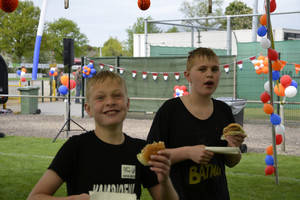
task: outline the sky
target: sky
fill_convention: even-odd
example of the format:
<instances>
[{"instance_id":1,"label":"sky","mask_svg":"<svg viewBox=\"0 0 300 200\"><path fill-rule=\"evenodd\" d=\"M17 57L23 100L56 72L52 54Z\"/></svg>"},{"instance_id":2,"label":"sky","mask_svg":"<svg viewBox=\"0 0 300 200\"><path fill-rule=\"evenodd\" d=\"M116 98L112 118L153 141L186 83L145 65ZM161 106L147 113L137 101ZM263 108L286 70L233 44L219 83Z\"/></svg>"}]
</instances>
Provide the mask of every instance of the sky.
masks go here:
<instances>
[{"instance_id":1,"label":"sky","mask_svg":"<svg viewBox=\"0 0 300 200\"><path fill-rule=\"evenodd\" d=\"M69 9L64 9L64 0L48 0L48 4L45 17L45 21L52 22L62 17L69 19L76 23L79 27L81 32L85 34L87 37L91 46L100 47L111 37L116 38L120 41L125 41L127 37L126 29L132 26L137 20L137 18L141 17L145 18L150 16L155 20L184 19L183 13L179 9L184 0L151 0L151 5L149 9L145 11L140 10L137 4L137 0L69 0ZM271 20L273 28L287 28L300 29L300 23L297 22L300 17L300 14L288 14L290 15L272 16ZM277 4L277 8L275 12L285 12L300 11L300 0L276 0ZM264 0L258 0L258 13L263 13L263 6ZM35 6L39 6L41 9L44 0L32 0ZM250 7L253 7L255 0L241 0ZM223 0L223 10L234 0Z\"/></svg>"}]
</instances>

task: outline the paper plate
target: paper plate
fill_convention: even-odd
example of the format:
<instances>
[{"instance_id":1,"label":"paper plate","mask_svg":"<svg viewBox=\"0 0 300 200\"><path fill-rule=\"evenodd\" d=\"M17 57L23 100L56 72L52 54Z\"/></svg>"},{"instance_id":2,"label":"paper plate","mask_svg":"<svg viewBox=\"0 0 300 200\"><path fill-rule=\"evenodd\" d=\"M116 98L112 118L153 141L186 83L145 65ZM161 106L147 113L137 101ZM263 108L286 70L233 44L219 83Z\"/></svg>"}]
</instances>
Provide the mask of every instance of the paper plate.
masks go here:
<instances>
[{"instance_id":1,"label":"paper plate","mask_svg":"<svg viewBox=\"0 0 300 200\"><path fill-rule=\"evenodd\" d=\"M220 154L238 154L239 152L239 147L206 147L206 150L212 151L212 152Z\"/></svg>"}]
</instances>

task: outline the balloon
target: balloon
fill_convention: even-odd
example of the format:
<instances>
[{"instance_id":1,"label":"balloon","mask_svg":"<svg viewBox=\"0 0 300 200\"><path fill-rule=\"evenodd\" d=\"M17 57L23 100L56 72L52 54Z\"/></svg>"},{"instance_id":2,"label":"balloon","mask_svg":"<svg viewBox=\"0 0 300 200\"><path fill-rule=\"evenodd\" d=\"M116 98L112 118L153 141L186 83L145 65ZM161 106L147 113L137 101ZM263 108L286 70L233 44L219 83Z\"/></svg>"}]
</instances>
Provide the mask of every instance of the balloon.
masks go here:
<instances>
[{"instance_id":1,"label":"balloon","mask_svg":"<svg viewBox=\"0 0 300 200\"><path fill-rule=\"evenodd\" d=\"M93 75L96 74L97 70L96 72L96 69L92 68L91 71L92 76Z\"/></svg>"},{"instance_id":2,"label":"balloon","mask_svg":"<svg viewBox=\"0 0 300 200\"><path fill-rule=\"evenodd\" d=\"M276 134L276 145L280 145L281 144L283 140L283 136L280 134Z\"/></svg>"},{"instance_id":3,"label":"balloon","mask_svg":"<svg viewBox=\"0 0 300 200\"><path fill-rule=\"evenodd\" d=\"M87 78L88 76L84 73L82 74L83 78Z\"/></svg>"},{"instance_id":4,"label":"balloon","mask_svg":"<svg viewBox=\"0 0 300 200\"><path fill-rule=\"evenodd\" d=\"M89 68L93 68L93 66L94 68L93 63L90 63L86 66Z\"/></svg>"},{"instance_id":5,"label":"balloon","mask_svg":"<svg viewBox=\"0 0 300 200\"><path fill-rule=\"evenodd\" d=\"M270 120L273 125L279 125L281 122L281 118L278 114L272 113L270 117Z\"/></svg>"},{"instance_id":6,"label":"balloon","mask_svg":"<svg viewBox=\"0 0 300 200\"><path fill-rule=\"evenodd\" d=\"M277 125L275 128L276 135L277 134L281 134L281 135L285 133L285 129L284 125L280 124L281 125Z\"/></svg>"},{"instance_id":7,"label":"balloon","mask_svg":"<svg viewBox=\"0 0 300 200\"><path fill-rule=\"evenodd\" d=\"M264 49L266 49L270 48L271 44L271 41L267 38L262 38L260 42L260 46Z\"/></svg>"},{"instance_id":8,"label":"balloon","mask_svg":"<svg viewBox=\"0 0 300 200\"><path fill-rule=\"evenodd\" d=\"M293 87L297 88L297 84L298 85L296 81L294 80L292 80L292 82L290 86L295 86Z\"/></svg>"},{"instance_id":9,"label":"balloon","mask_svg":"<svg viewBox=\"0 0 300 200\"><path fill-rule=\"evenodd\" d=\"M53 76L57 76L58 74L58 72L56 70L53 75Z\"/></svg>"},{"instance_id":10,"label":"balloon","mask_svg":"<svg viewBox=\"0 0 300 200\"><path fill-rule=\"evenodd\" d=\"M54 74L54 70L50 70L50 74L54 75L52 74Z\"/></svg>"},{"instance_id":11,"label":"balloon","mask_svg":"<svg viewBox=\"0 0 300 200\"><path fill-rule=\"evenodd\" d=\"M76 87L76 83L72 78L70 81L70 86L71 90L75 88ZM69 89L69 86L67 82L67 89Z\"/></svg>"},{"instance_id":12,"label":"balloon","mask_svg":"<svg viewBox=\"0 0 300 200\"><path fill-rule=\"evenodd\" d=\"M188 91L184 91L183 95L188 95L190 93Z\"/></svg>"},{"instance_id":13,"label":"balloon","mask_svg":"<svg viewBox=\"0 0 300 200\"><path fill-rule=\"evenodd\" d=\"M69 79L70 78L66 75L63 75L61 78L61 83L65 86L67 86Z\"/></svg>"},{"instance_id":14,"label":"balloon","mask_svg":"<svg viewBox=\"0 0 300 200\"><path fill-rule=\"evenodd\" d=\"M21 70L17 70L17 73L20 77L21 73Z\"/></svg>"},{"instance_id":15,"label":"balloon","mask_svg":"<svg viewBox=\"0 0 300 200\"><path fill-rule=\"evenodd\" d=\"M273 156L269 155L268 154L265 158L265 162L268 166L269 165L273 166L274 164L274 160Z\"/></svg>"},{"instance_id":16,"label":"balloon","mask_svg":"<svg viewBox=\"0 0 300 200\"><path fill-rule=\"evenodd\" d=\"M262 69L260 68L256 70L255 70L258 75L262 73Z\"/></svg>"},{"instance_id":17,"label":"balloon","mask_svg":"<svg viewBox=\"0 0 300 200\"><path fill-rule=\"evenodd\" d=\"M275 94L282 97L285 96L285 88L280 84L276 85L275 84L274 90Z\"/></svg>"},{"instance_id":18,"label":"balloon","mask_svg":"<svg viewBox=\"0 0 300 200\"><path fill-rule=\"evenodd\" d=\"M270 91L270 86L269 81L266 81L264 85L264 89L268 92Z\"/></svg>"},{"instance_id":19,"label":"balloon","mask_svg":"<svg viewBox=\"0 0 300 200\"><path fill-rule=\"evenodd\" d=\"M264 112L267 114L272 114L274 110L272 105L267 103L265 103L263 107Z\"/></svg>"},{"instance_id":20,"label":"balloon","mask_svg":"<svg viewBox=\"0 0 300 200\"><path fill-rule=\"evenodd\" d=\"M23 77L24 77L26 73L23 71L21 71L20 76Z\"/></svg>"},{"instance_id":21,"label":"balloon","mask_svg":"<svg viewBox=\"0 0 300 200\"><path fill-rule=\"evenodd\" d=\"M68 89L67 88L65 85L61 85L58 90L59 90L60 94L65 95L68 93Z\"/></svg>"},{"instance_id":22,"label":"balloon","mask_svg":"<svg viewBox=\"0 0 300 200\"><path fill-rule=\"evenodd\" d=\"M175 85L174 87L174 91L177 91L175 90L180 88L180 86L179 85Z\"/></svg>"},{"instance_id":23,"label":"balloon","mask_svg":"<svg viewBox=\"0 0 300 200\"><path fill-rule=\"evenodd\" d=\"M266 91L262 93L260 97L260 98L263 103L267 103L270 99L270 96Z\"/></svg>"},{"instance_id":24,"label":"balloon","mask_svg":"<svg viewBox=\"0 0 300 200\"><path fill-rule=\"evenodd\" d=\"M273 155L273 146L271 145L267 147L266 151L267 155Z\"/></svg>"},{"instance_id":25,"label":"balloon","mask_svg":"<svg viewBox=\"0 0 300 200\"><path fill-rule=\"evenodd\" d=\"M264 74L268 74L269 70L269 68L265 66L263 67L262 68L262 73Z\"/></svg>"},{"instance_id":26,"label":"balloon","mask_svg":"<svg viewBox=\"0 0 300 200\"><path fill-rule=\"evenodd\" d=\"M296 96L297 92L297 88L296 88L293 86L288 86L285 90L285 96L291 98L295 96Z\"/></svg>"},{"instance_id":27,"label":"balloon","mask_svg":"<svg viewBox=\"0 0 300 200\"><path fill-rule=\"evenodd\" d=\"M269 165L267 165L265 169L265 175L272 175L274 173L275 169L273 166Z\"/></svg>"},{"instance_id":28,"label":"balloon","mask_svg":"<svg viewBox=\"0 0 300 200\"><path fill-rule=\"evenodd\" d=\"M264 56L260 55L257 60L264 60L266 58Z\"/></svg>"},{"instance_id":29,"label":"balloon","mask_svg":"<svg viewBox=\"0 0 300 200\"><path fill-rule=\"evenodd\" d=\"M149 8L151 3L150 0L138 0L137 4L138 2L138 6L142 11L143 9L143 11L148 9Z\"/></svg>"},{"instance_id":30,"label":"balloon","mask_svg":"<svg viewBox=\"0 0 300 200\"><path fill-rule=\"evenodd\" d=\"M278 71L273 70L272 74L272 78L274 81L278 80L280 76L280 72Z\"/></svg>"},{"instance_id":31,"label":"balloon","mask_svg":"<svg viewBox=\"0 0 300 200\"><path fill-rule=\"evenodd\" d=\"M187 89L185 85L181 85L180 88L180 90L186 91Z\"/></svg>"},{"instance_id":32,"label":"balloon","mask_svg":"<svg viewBox=\"0 0 300 200\"><path fill-rule=\"evenodd\" d=\"M267 18L266 14L265 14L261 16L260 21L261 25L266 26L267 24Z\"/></svg>"},{"instance_id":33,"label":"balloon","mask_svg":"<svg viewBox=\"0 0 300 200\"><path fill-rule=\"evenodd\" d=\"M289 86L290 86L290 85L292 82L292 80L290 76L289 75L285 75L281 77L280 80L281 85L285 88Z\"/></svg>"},{"instance_id":34,"label":"balloon","mask_svg":"<svg viewBox=\"0 0 300 200\"><path fill-rule=\"evenodd\" d=\"M21 80L23 82L27 81L26 80L26 78L22 77Z\"/></svg>"},{"instance_id":35,"label":"balloon","mask_svg":"<svg viewBox=\"0 0 300 200\"><path fill-rule=\"evenodd\" d=\"M267 32L267 30L265 26L260 26L257 31L257 34L261 37L265 36Z\"/></svg>"},{"instance_id":36,"label":"balloon","mask_svg":"<svg viewBox=\"0 0 300 200\"><path fill-rule=\"evenodd\" d=\"M18 6L19 2L18 0L1 0L0 3L0 9L4 11L5 12L10 13L14 11Z\"/></svg>"},{"instance_id":37,"label":"balloon","mask_svg":"<svg viewBox=\"0 0 300 200\"><path fill-rule=\"evenodd\" d=\"M22 72L26 72L27 71L26 68L23 67L21 70Z\"/></svg>"},{"instance_id":38,"label":"balloon","mask_svg":"<svg viewBox=\"0 0 300 200\"><path fill-rule=\"evenodd\" d=\"M271 0L270 3L270 13L274 12L276 9L277 5L275 0Z\"/></svg>"},{"instance_id":39,"label":"balloon","mask_svg":"<svg viewBox=\"0 0 300 200\"><path fill-rule=\"evenodd\" d=\"M268 62L269 62L268 58L265 58L263 61L263 65L267 67L268 67Z\"/></svg>"},{"instance_id":40,"label":"balloon","mask_svg":"<svg viewBox=\"0 0 300 200\"><path fill-rule=\"evenodd\" d=\"M269 48L268 51L268 56L269 60L276 61L278 58L278 52L276 50Z\"/></svg>"},{"instance_id":41,"label":"balloon","mask_svg":"<svg viewBox=\"0 0 300 200\"><path fill-rule=\"evenodd\" d=\"M281 70L282 66L281 62L278 60L277 60L273 62L272 65L273 70L277 71Z\"/></svg>"}]
</instances>

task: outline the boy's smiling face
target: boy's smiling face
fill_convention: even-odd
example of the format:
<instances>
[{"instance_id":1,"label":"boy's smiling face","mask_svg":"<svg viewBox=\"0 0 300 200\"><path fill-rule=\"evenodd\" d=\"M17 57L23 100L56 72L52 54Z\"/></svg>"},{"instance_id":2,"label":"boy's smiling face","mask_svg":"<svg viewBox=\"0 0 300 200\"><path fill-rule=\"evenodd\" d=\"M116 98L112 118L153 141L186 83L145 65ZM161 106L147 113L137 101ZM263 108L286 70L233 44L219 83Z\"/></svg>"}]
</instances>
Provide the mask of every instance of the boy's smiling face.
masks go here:
<instances>
[{"instance_id":1,"label":"boy's smiling face","mask_svg":"<svg viewBox=\"0 0 300 200\"><path fill-rule=\"evenodd\" d=\"M85 108L87 112L90 117L94 117L96 125L103 128L106 127L122 125L125 118L129 109L129 99L126 93L125 86L121 84L114 80L107 78L104 82L98 83L91 87L89 92L90 94L89 102L86 102Z\"/></svg>"}]
</instances>

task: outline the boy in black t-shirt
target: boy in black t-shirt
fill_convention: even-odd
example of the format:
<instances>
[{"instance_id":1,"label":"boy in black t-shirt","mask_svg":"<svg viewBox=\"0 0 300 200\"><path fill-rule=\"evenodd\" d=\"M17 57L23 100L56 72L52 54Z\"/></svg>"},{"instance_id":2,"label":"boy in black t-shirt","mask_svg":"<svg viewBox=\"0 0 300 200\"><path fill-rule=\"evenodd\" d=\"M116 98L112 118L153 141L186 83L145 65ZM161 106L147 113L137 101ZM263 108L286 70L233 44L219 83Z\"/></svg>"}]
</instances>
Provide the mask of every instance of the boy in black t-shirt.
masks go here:
<instances>
[{"instance_id":1,"label":"boy in black t-shirt","mask_svg":"<svg viewBox=\"0 0 300 200\"><path fill-rule=\"evenodd\" d=\"M111 195L129 194L135 195L138 200L141 195L141 185L148 189L153 199L176 200L178 198L176 193L169 178L170 162L168 153L160 153L152 157L149 163L152 167L146 167L139 163L136 156L146 144L144 140L132 138L122 132L123 122L129 109L129 100L125 82L118 74L108 71L102 71L93 76L87 83L85 108L89 116L94 118L95 124L95 130L76 136L71 137L60 149L46 172L29 195L28 199L32 200L37 199L56 199L52 196L65 181L67 185L68 196L64 199L90 199L89 192L99 192Z\"/></svg>"}]
</instances>

